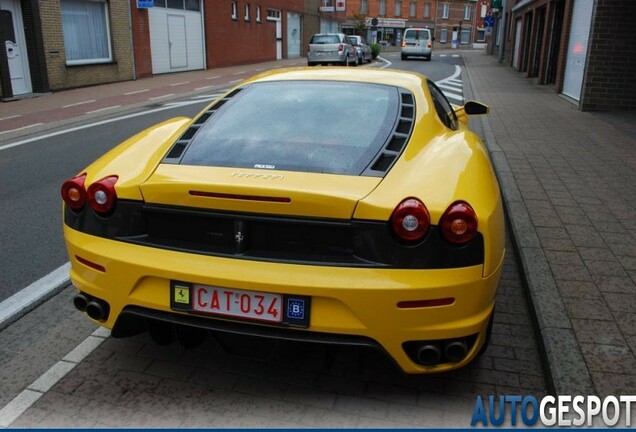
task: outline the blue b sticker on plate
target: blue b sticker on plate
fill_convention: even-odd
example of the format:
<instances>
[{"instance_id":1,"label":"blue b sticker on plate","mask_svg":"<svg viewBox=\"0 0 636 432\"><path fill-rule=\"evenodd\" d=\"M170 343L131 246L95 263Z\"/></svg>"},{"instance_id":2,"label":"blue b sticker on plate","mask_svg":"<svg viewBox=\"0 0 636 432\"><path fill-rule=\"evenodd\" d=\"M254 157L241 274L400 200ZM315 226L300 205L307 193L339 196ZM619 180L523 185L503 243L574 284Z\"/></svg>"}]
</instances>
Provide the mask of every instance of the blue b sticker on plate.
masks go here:
<instances>
[{"instance_id":1,"label":"blue b sticker on plate","mask_svg":"<svg viewBox=\"0 0 636 432\"><path fill-rule=\"evenodd\" d=\"M305 304L304 300L300 299L289 299L287 307L287 317L295 319L304 319L305 311Z\"/></svg>"}]
</instances>

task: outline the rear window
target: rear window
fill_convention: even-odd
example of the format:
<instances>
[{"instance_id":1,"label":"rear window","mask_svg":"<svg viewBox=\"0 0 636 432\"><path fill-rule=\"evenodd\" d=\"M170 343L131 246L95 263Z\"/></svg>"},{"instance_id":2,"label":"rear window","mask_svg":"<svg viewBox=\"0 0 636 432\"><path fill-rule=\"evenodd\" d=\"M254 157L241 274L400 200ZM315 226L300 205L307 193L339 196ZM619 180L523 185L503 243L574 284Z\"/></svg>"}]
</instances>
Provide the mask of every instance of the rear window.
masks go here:
<instances>
[{"instance_id":1,"label":"rear window","mask_svg":"<svg viewBox=\"0 0 636 432\"><path fill-rule=\"evenodd\" d=\"M429 30L406 30L404 38L420 40L425 40L429 39L429 34L430 36Z\"/></svg>"},{"instance_id":2,"label":"rear window","mask_svg":"<svg viewBox=\"0 0 636 432\"><path fill-rule=\"evenodd\" d=\"M333 44L340 43L340 39L339 36L335 35L314 35L309 43L314 44Z\"/></svg>"},{"instance_id":3,"label":"rear window","mask_svg":"<svg viewBox=\"0 0 636 432\"><path fill-rule=\"evenodd\" d=\"M295 171L356 175L361 174L383 147L392 132L399 111L399 93L396 87L371 84L322 81L289 81L283 82L256 83L245 88L221 107L200 129L193 138L183 156L180 164L191 165L275 169Z\"/></svg>"}]
</instances>

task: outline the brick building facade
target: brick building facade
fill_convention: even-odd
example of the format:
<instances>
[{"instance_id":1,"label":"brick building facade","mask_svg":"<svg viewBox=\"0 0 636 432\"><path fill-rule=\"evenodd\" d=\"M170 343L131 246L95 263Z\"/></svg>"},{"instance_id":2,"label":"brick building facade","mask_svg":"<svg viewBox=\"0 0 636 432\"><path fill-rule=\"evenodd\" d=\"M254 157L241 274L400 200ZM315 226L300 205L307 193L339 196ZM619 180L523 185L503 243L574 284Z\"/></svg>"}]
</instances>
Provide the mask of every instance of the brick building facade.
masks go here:
<instances>
[{"instance_id":1,"label":"brick building facade","mask_svg":"<svg viewBox=\"0 0 636 432\"><path fill-rule=\"evenodd\" d=\"M501 56L506 63L540 84L554 86L555 91L567 97L582 110L601 110L636 109L636 82L633 78L633 71L636 64L636 47L629 36L629 25L636 17L636 3L617 0L508 0L505 15L502 10L496 14L497 24L493 37L494 53ZM503 54L498 53L503 44Z\"/></svg>"},{"instance_id":2,"label":"brick building facade","mask_svg":"<svg viewBox=\"0 0 636 432\"><path fill-rule=\"evenodd\" d=\"M128 0L97 0L90 2L86 8L80 10L81 3L64 0L2 0L1 5L0 23L2 40L1 44L7 48L0 51L0 96L4 100L23 94L40 93L49 91L133 79L134 73L129 5Z\"/></svg>"}]
</instances>

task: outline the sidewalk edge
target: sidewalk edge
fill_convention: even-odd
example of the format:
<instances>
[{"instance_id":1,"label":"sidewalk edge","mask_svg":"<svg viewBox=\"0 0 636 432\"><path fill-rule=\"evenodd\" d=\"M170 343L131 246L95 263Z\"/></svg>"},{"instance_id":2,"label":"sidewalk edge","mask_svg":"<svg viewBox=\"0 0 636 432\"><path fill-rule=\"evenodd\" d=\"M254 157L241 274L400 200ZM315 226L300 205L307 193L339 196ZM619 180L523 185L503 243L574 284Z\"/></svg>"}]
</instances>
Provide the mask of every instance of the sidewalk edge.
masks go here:
<instances>
[{"instance_id":1,"label":"sidewalk edge","mask_svg":"<svg viewBox=\"0 0 636 432\"><path fill-rule=\"evenodd\" d=\"M595 389L556 283L531 219L511 170L505 153L498 144L496 136L487 116L479 117L484 133L484 141L491 157L496 174L499 180L506 214L512 238L522 271L522 277L526 286L535 331L539 338L541 360L543 364L548 392L554 395L585 395L596 394ZM465 57L466 78L475 99L480 100L480 95L473 82L469 65Z\"/></svg>"}]
</instances>

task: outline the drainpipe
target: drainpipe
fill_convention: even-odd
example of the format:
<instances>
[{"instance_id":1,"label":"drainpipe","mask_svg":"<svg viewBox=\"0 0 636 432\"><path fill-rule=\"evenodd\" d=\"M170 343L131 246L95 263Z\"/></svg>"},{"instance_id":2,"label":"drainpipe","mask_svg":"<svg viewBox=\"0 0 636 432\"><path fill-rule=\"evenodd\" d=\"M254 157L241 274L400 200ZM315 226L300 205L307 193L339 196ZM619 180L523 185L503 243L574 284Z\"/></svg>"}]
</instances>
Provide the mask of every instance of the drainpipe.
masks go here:
<instances>
[{"instance_id":1,"label":"drainpipe","mask_svg":"<svg viewBox=\"0 0 636 432\"><path fill-rule=\"evenodd\" d=\"M501 20L503 26L502 35L499 48L498 57L499 63L502 63L503 61L505 45L505 41L507 33L506 30L506 0L502 0L502 16Z\"/></svg>"},{"instance_id":2,"label":"drainpipe","mask_svg":"<svg viewBox=\"0 0 636 432\"><path fill-rule=\"evenodd\" d=\"M132 68L133 76L132 80L136 80L136 64L135 53L134 49L135 49L133 32L132 15L132 2L136 0L129 0L129 17L130 39L131 43L132 63Z\"/></svg>"}]
</instances>

